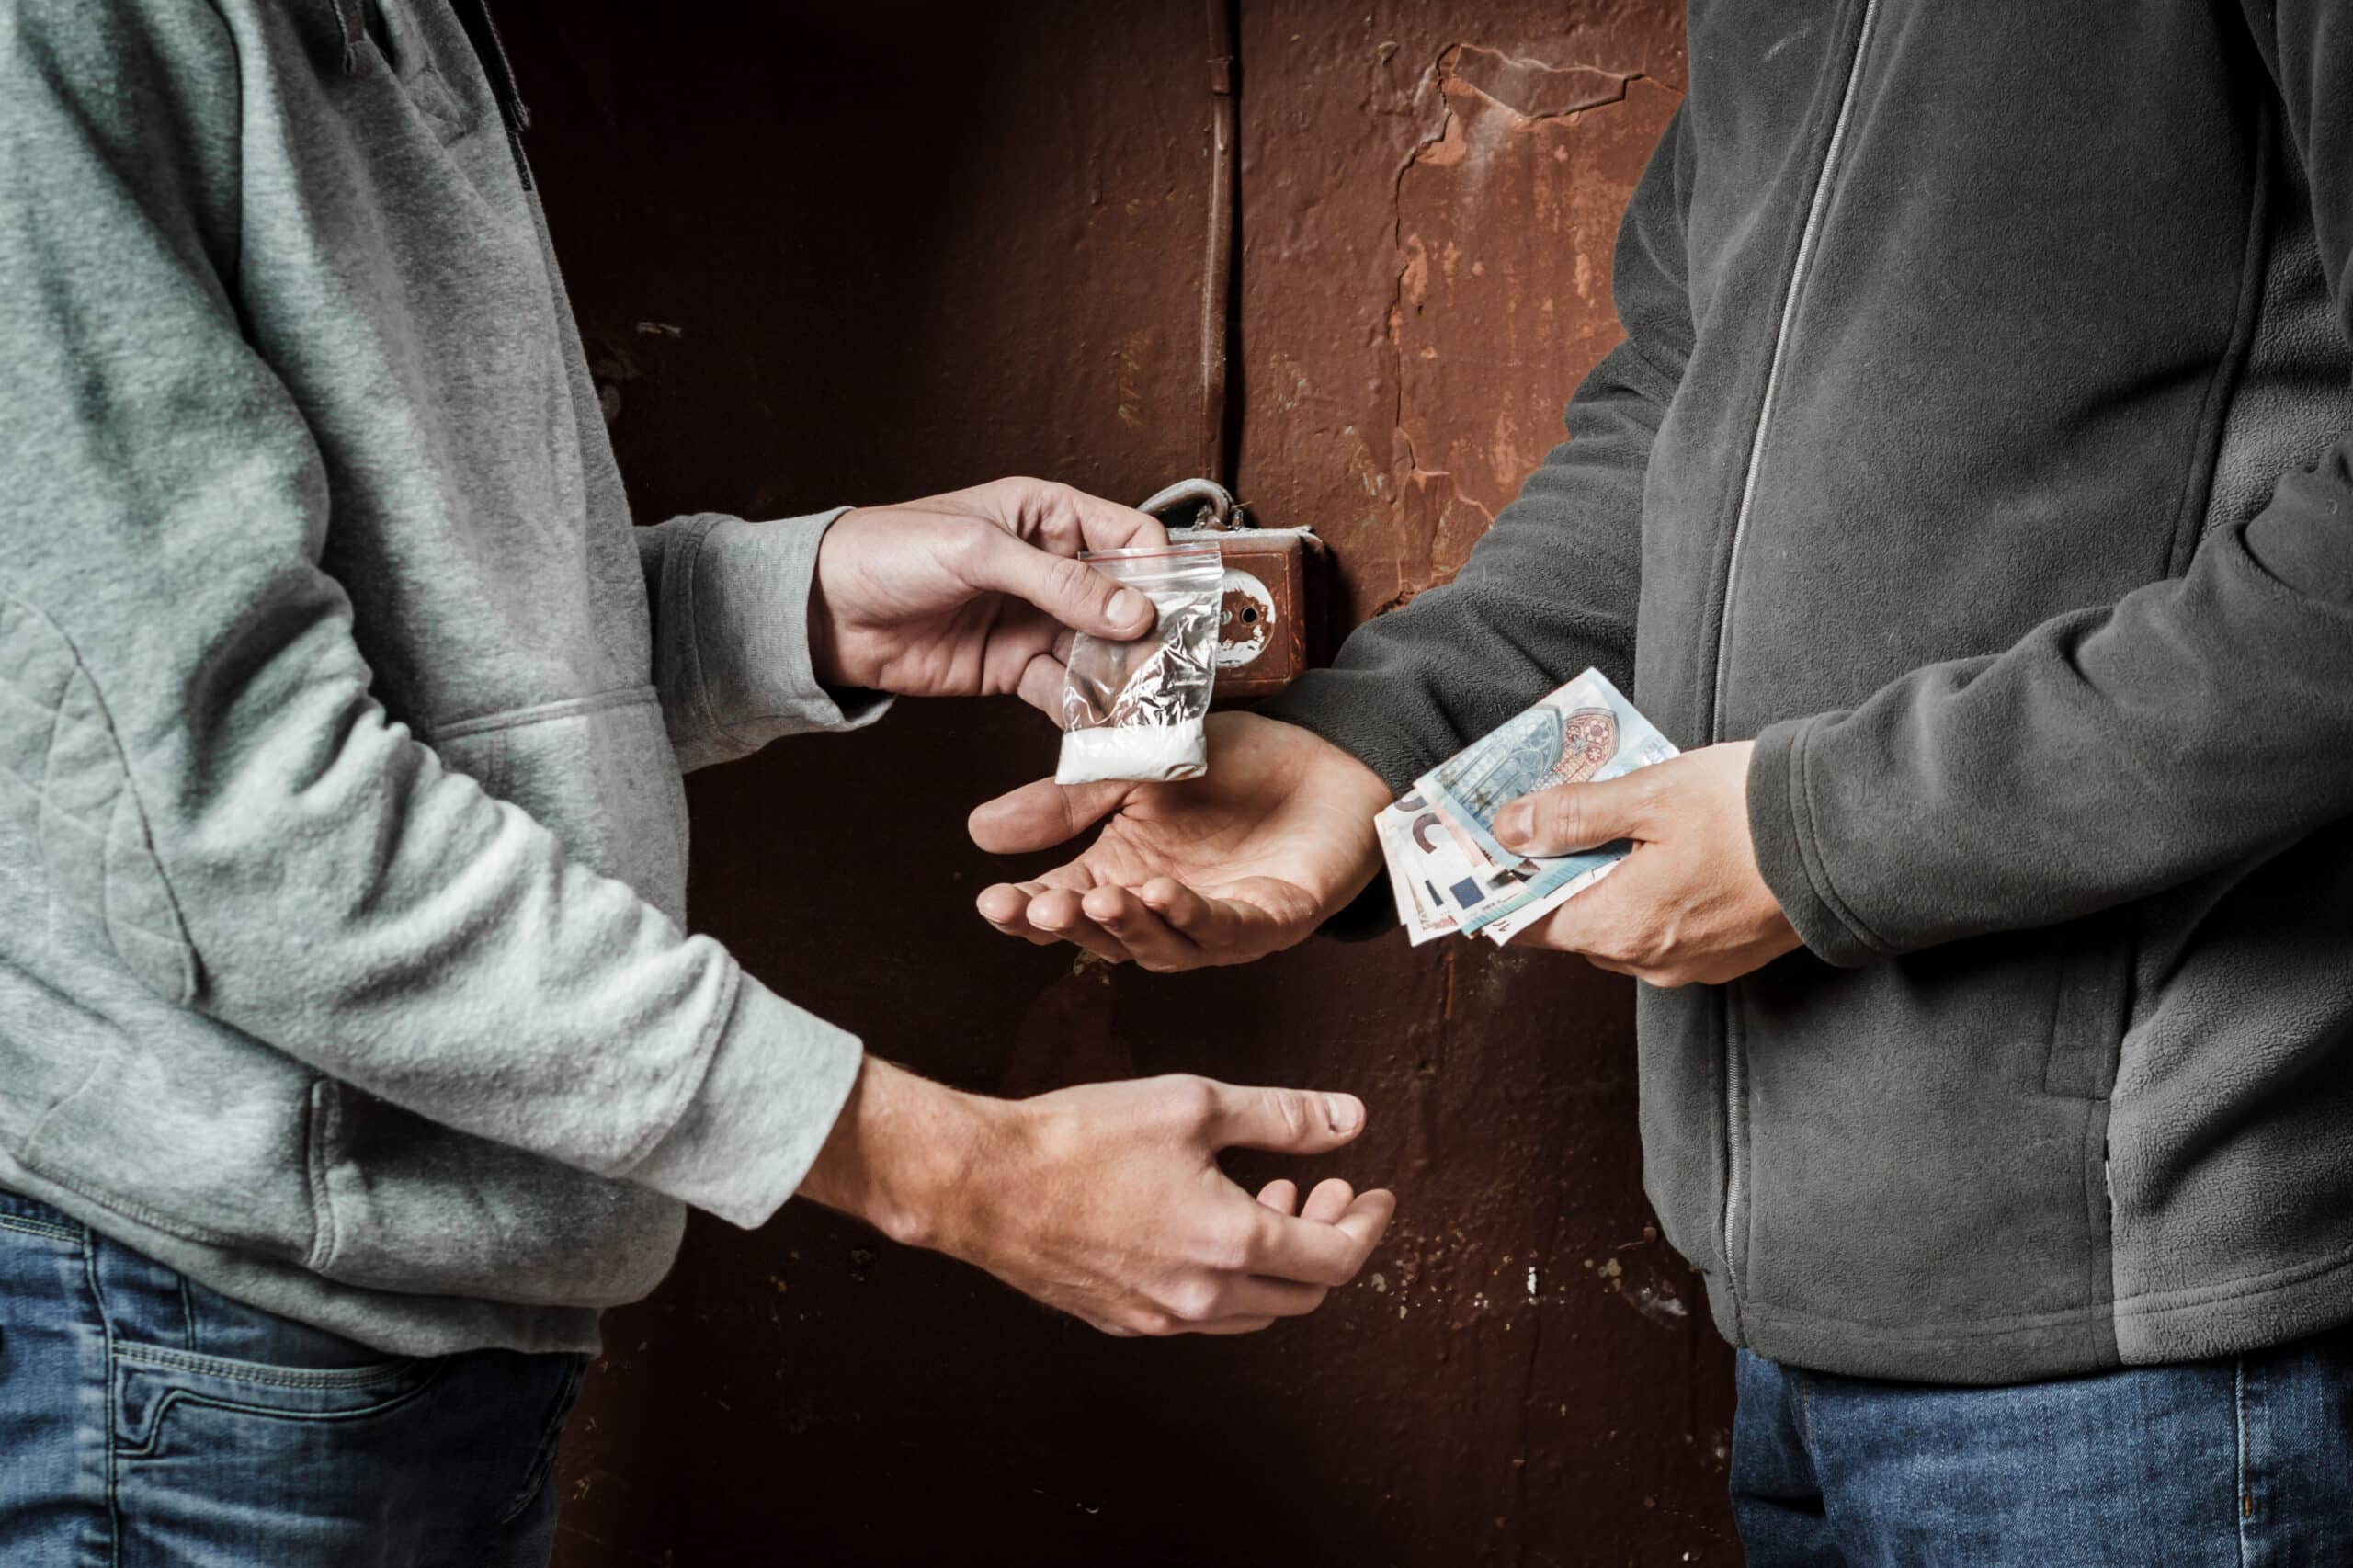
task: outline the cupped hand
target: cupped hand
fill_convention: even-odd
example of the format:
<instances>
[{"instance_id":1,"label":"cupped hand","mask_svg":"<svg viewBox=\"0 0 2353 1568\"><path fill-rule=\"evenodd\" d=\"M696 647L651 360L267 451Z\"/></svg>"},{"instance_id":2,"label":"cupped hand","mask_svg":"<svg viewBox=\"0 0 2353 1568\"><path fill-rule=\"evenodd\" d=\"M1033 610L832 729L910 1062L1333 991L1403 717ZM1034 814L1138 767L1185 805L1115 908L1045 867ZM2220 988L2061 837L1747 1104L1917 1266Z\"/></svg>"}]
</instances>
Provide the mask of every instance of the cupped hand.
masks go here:
<instances>
[{"instance_id":1,"label":"cupped hand","mask_svg":"<svg viewBox=\"0 0 2353 1568\"><path fill-rule=\"evenodd\" d=\"M1355 758L1304 729L1253 714L1213 714L1209 722L1210 767L1206 777L1176 784L1105 783L1067 787L1043 779L984 804L971 815L971 834L980 847L1002 854L1033 851L1066 842L1100 819L1103 830L1078 857L1033 881L993 884L978 896L979 912L998 930L1041 944L1068 940L1110 960L1164 971L1249 961L1303 939L1367 884L1381 864L1372 819L1391 796L1381 779Z\"/></svg>"},{"instance_id":2,"label":"cupped hand","mask_svg":"<svg viewBox=\"0 0 2353 1568\"><path fill-rule=\"evenodd\" d=\"M1364 1126L1364 1107L1351 1095L1236 1086L1185 1074L1086 1085L999 1106L998 1131L975 1165L968 1204L930 1244L983 1268L1032 1297L1114 1335L1236 1334L1312 1312L1362 1268L1393 1215L1394 1197L1384 1189L1356 1193L1344 1180L1321 1183L1294 1215L1295 1184L1274 1181L1255 1199L1219 1169L1217 1151L1240 1146L1309 1156L1348 1143Z\"/></svg>"},{"instance_id":3,"label":"cupped hand","mask_svg":"<svg viewBox=\"0 0 2353 1568\"><path fill-rule=\"evenodd\" d=\"M1075 631L1123 641L1149 633L1157 615L1150 600L1074 558L1081 551L1165 544L1165 529L1147 515L1051 482L1010 477L967 490L890 506L852 509L832 524L821 543L810 606L810 651L817 676L825 684L917 696L1016 694L1049 713L1058 710L1065 662Z\"/></svg>"}]
</instances>

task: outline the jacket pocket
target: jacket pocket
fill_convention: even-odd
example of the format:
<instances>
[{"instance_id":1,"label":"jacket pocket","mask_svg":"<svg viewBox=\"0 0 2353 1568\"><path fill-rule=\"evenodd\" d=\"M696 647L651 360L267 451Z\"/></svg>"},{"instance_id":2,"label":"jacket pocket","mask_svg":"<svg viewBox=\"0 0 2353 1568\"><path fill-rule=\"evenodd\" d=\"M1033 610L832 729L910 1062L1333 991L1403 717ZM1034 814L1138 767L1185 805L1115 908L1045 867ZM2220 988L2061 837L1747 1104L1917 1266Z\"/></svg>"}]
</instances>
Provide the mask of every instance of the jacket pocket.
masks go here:
<instances>
[{"instance_id":1,"label":"jacket pocket","mask_svg":"<svg viewBox=\"0 0 2353 1568\"><path fill-rule=\"evenodd\" d=\"M2130 1020L2136 923L2133 911L2125 909L2075 922L2055 933L2051 1041L2041 1085L2048 1094L2076 1098L2106 1098L2115 1082L2121 1043Z\"/></svg>"},{"instance_id":2,"label":"jacket pocket","mask_svg":"<svg viewBox=\"0 0 2353 1568\"><path fill-rule=\"evenodd\" d=\"M1984 1332L2001 1324L2062 1324L2096 1312L2105 1276L2094 1264L2106 1221L2097 1206L2102 1117L2094 1099L2047 1092L2052 1075L2084 1082L2114 1060L2114 1037L2070 1017L2065 1051L2054 1057L2054 1011L2073 954L2048 931L2003 934L1845 971L1804 960L1762 970L1735 991L1743 1047L1747 1205L1742 1211L1745 1306L1820 1324L1846 1324L1858 1340ZM2100 968L2109 960L2098 944L2087 944L2082 961Z\"/></svg>"}]
</instances>

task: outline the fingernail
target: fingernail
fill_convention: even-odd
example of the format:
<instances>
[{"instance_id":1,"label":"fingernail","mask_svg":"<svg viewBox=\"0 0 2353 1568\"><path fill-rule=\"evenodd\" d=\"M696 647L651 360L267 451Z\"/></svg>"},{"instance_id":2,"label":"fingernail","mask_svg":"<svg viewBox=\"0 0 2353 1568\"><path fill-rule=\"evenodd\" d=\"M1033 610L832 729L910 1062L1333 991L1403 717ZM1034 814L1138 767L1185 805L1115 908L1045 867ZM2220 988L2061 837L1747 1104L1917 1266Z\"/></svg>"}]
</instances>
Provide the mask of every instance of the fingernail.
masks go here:
<instances>
[{"instance_id":1,"label":"fingernail","mask_svg":"<svg viewBox=\"0 0 2353 1568\"><path fill-rule=\"evenodd\" d=\"M1497 840L1508 848L1519 848L1529 834L1533 812L1524 805L1515 804L1507 807L1495 818L1494 830Z\"/></svg>"},{"instance_id":2,"label":"fingernail","mask_svg":"<svg viewBox=\"0 0 2353 1568\"><path fill-rule=\"evenodd\" d=\"M1324 1096L1327 1109L1327 1115L1332 1131L1342 1133L1352 1132L1360 1125L1363 1119L1363 1107L1354 1096L1336 1094L1327 1094Z\"/></svg>"},{"instance_id":3,"label":"fingernail","mask_svg":"<svg viewBox=\"0 0 2353 1568\"><path fill-rule=\"evenodd\" d=\"M1149 603L1144 596L1132 589L1123 587L1114 594L1107 607L1107 615L1111 623L1120 626L1128 626L1142 619Z\"/></svg>"}]
</instances>

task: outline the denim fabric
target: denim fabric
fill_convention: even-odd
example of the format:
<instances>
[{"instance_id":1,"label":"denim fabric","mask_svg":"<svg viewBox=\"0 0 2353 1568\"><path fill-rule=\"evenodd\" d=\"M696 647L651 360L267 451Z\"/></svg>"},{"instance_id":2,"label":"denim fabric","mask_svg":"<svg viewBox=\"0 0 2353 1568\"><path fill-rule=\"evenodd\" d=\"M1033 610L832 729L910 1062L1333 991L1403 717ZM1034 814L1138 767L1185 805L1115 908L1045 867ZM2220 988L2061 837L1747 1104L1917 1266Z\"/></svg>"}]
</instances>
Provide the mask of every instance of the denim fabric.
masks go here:
<instances>
[{"instance_id":1,"label":"denim fabric","mask_svg":"<svg viewBox=\"0 0 2353 1568\"><path fill-rule=\"evenodd\" d=\"M1750 1568L1861 1568L1867 1565L1962 1565L1976 1568L2334 1568L2353 1565L2353 1327L2243 1357L2002 1387L1967 1388L1897 1383L1807 1372L1741 1352L1731 1481L1733 1506Z\"/></svg>"},{"instance_id":2,"label":"denim fabric","mask_svg":"<svg viewBox=\"0 0 2353 1568\"><path fill-rule=\"evenodd\" d=\"M551 1467L585 1367L581 1356L485 1351L433 1358L397 1357L232 1301L31 1200L0 1190L0 1564L28 1568L540 1568L550 1556L557 1510Z\"/></svg>"}]
</instances>

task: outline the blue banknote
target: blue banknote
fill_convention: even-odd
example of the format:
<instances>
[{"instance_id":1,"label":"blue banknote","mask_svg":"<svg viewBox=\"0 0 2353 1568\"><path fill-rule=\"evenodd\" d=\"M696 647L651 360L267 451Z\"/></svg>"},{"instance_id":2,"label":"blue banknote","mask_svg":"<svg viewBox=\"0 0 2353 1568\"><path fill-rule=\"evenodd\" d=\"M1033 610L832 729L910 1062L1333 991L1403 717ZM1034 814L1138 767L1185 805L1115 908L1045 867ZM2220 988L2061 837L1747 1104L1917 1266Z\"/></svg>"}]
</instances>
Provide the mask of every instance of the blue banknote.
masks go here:
<instances>
[{"instance_id":1,"label":"blue banknote","mask_svg":"<svg viewBox=\"0 0 2353 1568\"><path fill-rule=\"evenodd\" d=\"M1557 857L1525 857L1507 850L1494 837L1493 820L1510 801L1562 784L1609 779L1678 755L1677 748L1598 671L1589 669L1415 780L1415 791L1452 827L1488 885L1487 896L1457 916L1456 928L1470 934L1510 915L1512 929L1524 928L1541 904L1546 909L1579 890L1631 848L1623 841Z\"/></svg>"}]
</instances>

